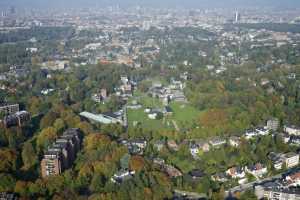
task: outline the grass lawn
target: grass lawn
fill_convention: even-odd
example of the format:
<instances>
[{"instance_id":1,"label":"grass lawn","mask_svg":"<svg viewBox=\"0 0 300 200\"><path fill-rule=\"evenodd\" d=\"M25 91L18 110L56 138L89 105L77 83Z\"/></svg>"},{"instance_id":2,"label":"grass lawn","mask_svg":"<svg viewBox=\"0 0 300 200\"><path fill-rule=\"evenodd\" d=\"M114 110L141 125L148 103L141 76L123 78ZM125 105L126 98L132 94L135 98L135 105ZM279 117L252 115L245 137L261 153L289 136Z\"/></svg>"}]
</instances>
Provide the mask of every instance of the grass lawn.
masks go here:
<instances>
[{"instance_id":1,"label":"grass lawn","mask_svg":"<svg viewBox=\"0 0 300 200\"><path fill-rule=\"evenodd\" d=\"M168 127L168 123L163 123L164 120L157 120L149 119L147 115L147 113L144 113L144 109L140 109L136 110L128 109L127 112L128 118L128 122L129 128L133 128L133 122L136 121L141 123L143 129L148 130L173 130L174 128L172 124L170 122Z\"/></svg>"},{"instance_id":2,"label":"grass lawn","mask_svg":"<svg viewBox=\"0 0 300 200\"><path fill-rule=\"evenodd\" d=\"M170 105L173 111L173 115L170 117L171 119L176 121L176 122L180 128L185 127L189 127L193 125L193 122L198 120L200 116L201 112L192 106L188 104L184 104L175 102L172 102Z\"/></svg>"},{"instance_id":3,"label":"grass lawn","mask_svg":"<svg viewBox=\"0 0 300 200\"><path fill-rule=\"evenodd\" d=\"M173 115L168 116L161 120L153 120L148 118L147 113L144 113L144 109L147 107L154 108L163 108L162 102L158 99L149 97L144 94L140 94L135 96L139 103L143 105L143 109L134 110L128 109L128 116L129 128L133 128L133 122L135 121L140 122L143 129L148 130L176 130L173 124L173 120L177 124L179 128L188 128L192 126L194 121L198 120L201 113L200 111L188 104L173 102L170 105L173 111Z\"/></svg>"}]
</instances>

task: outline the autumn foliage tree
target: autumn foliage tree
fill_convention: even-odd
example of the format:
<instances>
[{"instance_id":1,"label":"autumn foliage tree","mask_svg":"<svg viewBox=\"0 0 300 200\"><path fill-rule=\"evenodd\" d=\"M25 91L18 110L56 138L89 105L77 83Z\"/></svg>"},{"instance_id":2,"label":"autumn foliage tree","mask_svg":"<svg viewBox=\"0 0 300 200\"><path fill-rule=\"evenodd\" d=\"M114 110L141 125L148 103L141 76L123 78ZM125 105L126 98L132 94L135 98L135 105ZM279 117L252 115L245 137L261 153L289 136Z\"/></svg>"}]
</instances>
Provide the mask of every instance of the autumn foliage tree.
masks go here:
<instances>
[{"instance_id":1,"label":"autumn foliage tree","mask_svg":"<svg viewBox=\"0 0 300 200\"><path fill-rule=\"evenodd\" d=\"M132 156L130 160L129 165L130 169L134 171L140 171L144 168L145 164L145 161L143 157L139 156Z\"/></svg>"}]
</instances>

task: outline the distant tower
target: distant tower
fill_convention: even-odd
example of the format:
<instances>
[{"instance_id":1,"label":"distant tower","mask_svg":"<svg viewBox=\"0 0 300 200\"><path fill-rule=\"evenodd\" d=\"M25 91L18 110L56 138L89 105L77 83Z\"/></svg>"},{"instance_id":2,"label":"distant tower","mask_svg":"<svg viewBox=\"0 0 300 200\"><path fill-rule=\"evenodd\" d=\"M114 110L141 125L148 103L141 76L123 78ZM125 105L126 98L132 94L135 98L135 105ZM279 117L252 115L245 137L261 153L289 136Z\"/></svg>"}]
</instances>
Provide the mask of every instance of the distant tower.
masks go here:
<instances>
[{"instance_id":1,"label":"distant tower","mask_svg":"<svg viewBox=\"0 0 300 200\"><path fill-rule=\"evenodd\" d=\"M16 10L14 6L11 6L9 9L9 14L12 15L16 14Z\"/></svg>"},{"instance_id":2,"label":"distant tower","mask_svg":"<svg viewBox=\"0 0 300 200\"><path fill-rule=\"evenodd\" d=\"M235 13L235 23L238 23L239 22L241 17L239 12L237 10Z\"/></svg>"}]
</instances>

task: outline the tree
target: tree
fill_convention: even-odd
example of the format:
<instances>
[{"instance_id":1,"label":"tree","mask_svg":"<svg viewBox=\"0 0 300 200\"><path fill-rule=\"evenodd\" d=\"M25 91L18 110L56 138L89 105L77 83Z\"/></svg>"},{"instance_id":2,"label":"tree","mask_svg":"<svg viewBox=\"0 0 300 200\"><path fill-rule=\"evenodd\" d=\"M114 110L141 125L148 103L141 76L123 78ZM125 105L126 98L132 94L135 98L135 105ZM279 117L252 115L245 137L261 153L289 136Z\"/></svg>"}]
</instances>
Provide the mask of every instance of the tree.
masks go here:
<instances>
[{"instance_id":1,"label":"tree","mask_svg":"<svg viewBox=\"0 0 300 200\"><path fill-rule=\"evenodd\" d=\"M22 159L24 164L24 168L27 169L31 168L33 166L37 163L38 159L36 153L33 148L32 144L30 142L26 142L23 147L22 153L21 156L22 154Z\"/></svg>"},{"instance_id":2,"label":"tree","mask_svg":"<svg viewBox=\"0 0 300 200\"><path fill-rule=\"evenodd\" d=\"M17 166L17 155L16 151L7 149L3 149L1 150L0 151L0 172L8 172L15 171Z\"/></svg>"},{"instance_id":3,"label":"tree","mask_svg":"<svg viewBox=\"0 0 300 200\"><path fill-rule=\"evenodd\" d=\"M53 125L55 121L58 116L58 114L54 112L51 111L47 113L42 119L40 123L40 126L42 129Z\"/></svg>"},{"instance_id":4,"label":"tree","mask_svg":"<svg viewBox=\"0 0 300 200\"><path fill-rule=\"evenodd\" d=\"M29 196L28 186L27 182L21 181L17 181L15 185L14 190L16 193L20 194L21 197Z\"/></svg>"},{"instance_id":5,"label":"tree","mask_svg":"<svg viewBox=\"0 0 300 200\"><path fill-rule=\"evenodd\" d=\"M138 156L132 156L130 160L129 166L131 170L136 171L140 171L144 168L145 164L145 162L143 158L144 157Z\"/></svg>"},{"instance_id":6,"label":"tree","mask_svg":"<svg viewBox=\"0 0 300 200\"><path fill-rule=\"evenodd\" d=\"M249 190L245 192L241 194L241 195L239 200L257 200L257 198L253 191L251 191Z\"/></svg>"},{"instance_id":7,"label":"tree","mask_svg":"<svg viewBox=\"0 0 300 200\"><path fill-rule=\"evenodd\" d=\"M1 173L0 176L0 192L12 192L14 188L16 181L14 177L12 175L8 174Z\"/></svg>"},{"instance_id":8,"label":"tree","mask_svg":"<svg viewBox=\"0 0 300 200\"><path fill-rule=\"evenodd\" d=\"M91 191L96 192L102 192L105 185L105 181L106 181L105 177L101 174L97 173L95 173L92 179L90 187L89 187Z\"/></svg>"},{"instance_id":9,"label":"tree","mask_svg":"<svg viewBox=\"0 0 300 200\"><path fill-rule=\"evenodd\" d=\"M56 129L52 127L48 127L48 128L43 129L40 133L37 138L37 145L38 151L40 151L45 148L53 142L57 136L57 131Z\"/></svg>"}]
</instances>

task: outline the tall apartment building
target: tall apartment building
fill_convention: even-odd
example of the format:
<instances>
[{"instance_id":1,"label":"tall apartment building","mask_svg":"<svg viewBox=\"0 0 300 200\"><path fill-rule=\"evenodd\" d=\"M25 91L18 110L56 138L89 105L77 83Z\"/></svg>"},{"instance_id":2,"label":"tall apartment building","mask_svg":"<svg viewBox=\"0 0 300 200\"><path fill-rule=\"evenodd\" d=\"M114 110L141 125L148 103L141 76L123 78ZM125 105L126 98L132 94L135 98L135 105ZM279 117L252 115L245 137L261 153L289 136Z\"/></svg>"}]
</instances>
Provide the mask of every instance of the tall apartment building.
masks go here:
<instances>
[{"instance_id":1,"label":"tall apartment building","mask_svg":"<svg viewBox=\"0 0 300 200\"><path fill-rule=\"evenodd\" d=\"M53 175L58 175L62 172L61 157L61 152L57 151L48 151L44 154L44 158L41 162L41 165L42 177L45 177Z\"/></svg>"},{"instance_id":2,"label":"tall apartment building","mask_svg":"<svg viewBox=\"0 0 300 200\"><path fill-rule=\"evenodd\" d=\"M9 115L17 113L19 110L19 104L0 104L0 113L3 113L5 115Z\"/></svg>"},{"instance_id":3,"label":"tall apartment building","mask_svg":"<svg viewBox=\"0 0 300 200\"><path fill-rule=\"evenodd\" d=\"M41 173L43 178L53 175L58 175L64 171L65 170L71 167L72 163L76 160L76 155L80 149L81 144L80 129L76 129L72 128L74 129L69 129L64 132L62 136L57 139L48 149L48 151L44 154L44 158L41 162Z\"/></svg>"},{"instance_id":4,"label":"tall apartment building","mask_svg":"<svg viewBox=\"0 0 300 200\"><path fill-rule=\"evenodd\" d=\"M279 127L280 124L279 119L275 118L271 119L270 118L267 122L267 129L270 130L277 131Z\"/></svg>"}]
</instances>

